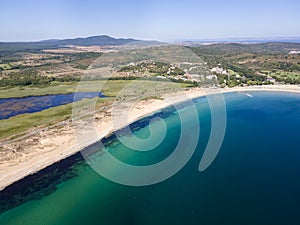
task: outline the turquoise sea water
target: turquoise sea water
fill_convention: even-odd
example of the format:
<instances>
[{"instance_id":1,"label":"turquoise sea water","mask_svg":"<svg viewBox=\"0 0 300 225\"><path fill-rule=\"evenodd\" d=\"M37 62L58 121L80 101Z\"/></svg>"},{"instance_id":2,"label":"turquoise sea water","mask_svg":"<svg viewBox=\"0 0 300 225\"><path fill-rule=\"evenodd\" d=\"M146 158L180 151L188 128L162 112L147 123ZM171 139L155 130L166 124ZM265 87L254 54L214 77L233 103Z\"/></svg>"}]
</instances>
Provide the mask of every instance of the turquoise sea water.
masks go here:
<instances>
[{"instance_id":1,"label":"turquoise sea water","mask_svg":"<svg viewBox=\"0 0 300 225\"><path fill-rule=\"evenodd\" d=\"M242 93L231 93L225 94L227 113L227 126L225 138L221 149L217 157L208 169L202 172L198 172L198 165L209 138L211 119L209 107L205 98L200 98L195 101L199 115L200 124L191 123L190 135L193 135L193 126L200 126L201 130L197 148L193 156L186 166L170 179L154 185L139 187L126 186L114 183L100 176L84 162L80 154L75 155L52 166L39 173L27 178L0 192L0 225L50 225L93 224L114 225L189 224L300 224L300 151L298 138L300 123L300 95L291 93L267 92L248 92L254 97L250 97ZM167 108L158 114L165 120L168 129L166 137L162 144L150 152L134 152L112 138L106 140L109 151L117 158L125 162L135 165L149 165L164 159L170 154L178 142L180 127L178 114ZM149 137L149 130L147 124L151 118L146 118L132 125L135 131L135 135L141 138ZM95 155L95 160L101 160L101 156ZM97 144L90 148L97 150ZM188 113L190 108L183 109Z\"/></svg>"}]
</instances>

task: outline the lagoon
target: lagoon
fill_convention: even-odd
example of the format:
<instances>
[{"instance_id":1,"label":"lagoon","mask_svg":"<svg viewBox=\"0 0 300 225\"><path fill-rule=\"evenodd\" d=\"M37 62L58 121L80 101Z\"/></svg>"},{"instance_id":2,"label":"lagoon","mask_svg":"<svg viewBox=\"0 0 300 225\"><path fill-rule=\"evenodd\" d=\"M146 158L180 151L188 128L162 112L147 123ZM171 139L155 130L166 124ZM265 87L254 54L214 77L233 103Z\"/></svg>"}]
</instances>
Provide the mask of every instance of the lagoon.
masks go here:
<instances>
[{"instance_id":1,"label":"lagoon","mask_svg":"<svg viewBox=\"0 0 300 225\"><path fill-rule=\"evenodd\" d=\"M50 108L66 104L71 103L75 101L79 101L85 98L104 97L103 93L93 92L76 92L78 93L62 94L58 94L39 96L31 96L19 98L8 98L0 99L0 120L7 119L13 116L26 113L32 113L41 111Z\"/></svg>"}]
</instances>

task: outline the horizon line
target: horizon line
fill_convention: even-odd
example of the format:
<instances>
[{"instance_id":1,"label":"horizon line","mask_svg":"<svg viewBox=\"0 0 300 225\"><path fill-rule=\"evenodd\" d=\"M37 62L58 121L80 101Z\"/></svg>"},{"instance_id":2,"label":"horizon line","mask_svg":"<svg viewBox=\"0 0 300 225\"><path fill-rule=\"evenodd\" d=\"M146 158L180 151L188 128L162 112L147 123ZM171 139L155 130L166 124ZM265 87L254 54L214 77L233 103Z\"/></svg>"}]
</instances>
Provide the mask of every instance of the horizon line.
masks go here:
<instances>
[{"instance_id":1,"label":"horizon line","mask_svg":"<svg viewBox=\"0 0 300 225\"><path fill-rule=\"evenodd\" d=\"M296 39L300 39L300 35L298 36L273 36L257 37L253 36L247 37L222 37L212 38L214 37L208 38L165 38L167 39L162 38L154 39L148 38L128 37L112 36L108 34L91 34L91 35L71 37L67 37L51 38L51 37L43 39L27 40L0 40L0 43L24 43L48 41L63 40L82 38L88 38L92 37L105 36L117 39L134 39L138 41L153 41L170 42L174 42L193 41L197 42L206 41L206 42L213 41L219 41L234 40L241 41L254 40L252 41L259 40L276 40L276 39L280 40L291 39L291 40Z\"/></svg>"}]
</instances>

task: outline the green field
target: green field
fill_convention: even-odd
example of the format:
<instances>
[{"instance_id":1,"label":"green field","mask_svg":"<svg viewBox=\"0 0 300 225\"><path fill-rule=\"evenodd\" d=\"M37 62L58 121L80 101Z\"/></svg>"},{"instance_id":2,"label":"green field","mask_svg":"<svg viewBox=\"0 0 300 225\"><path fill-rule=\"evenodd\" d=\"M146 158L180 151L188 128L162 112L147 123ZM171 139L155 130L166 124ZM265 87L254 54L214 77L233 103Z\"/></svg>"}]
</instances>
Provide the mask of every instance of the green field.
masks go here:
<instances>
[{"instance_id":1,"label":"green field","mask_svg":"<svg viewBox=\"0 0 300 225\"><path fill-rule=\"evenodd\" d=\"M284 78L283 79L285 78L298 79L300 78L300 73L294 72L288 72L281 71L274 73L270 73L271 76L275 76L280 78Z\"/></svg>"},{"instance_id":2,"label":"green field","mask_svg":"<svg viewBox=\"0 0 300 225\"><path fill-rule=\"evenodd\" d=\"M4 70L8 70L12 68L11 64L7 63L5 64L0 64L0 69Z\"/></svg>"},{"instance_id":3,"label":"green field","mask_svg":"<svg viewBox=\"0 0 300 225\"><path fill-rule=\"evenodd\" d=\"M139 80L131 81L133 80L108 80L104 86L104 81L86 81L80 82L80 90L77 91L88 92L96 92L101 91L104 95L113 97L117 95L121 89L129 85L134 85L139 84L144 87L141 88L146 90L159 84L165 88L169 88L170 89L175 86L174 83L166 82L151 81ZM54 94L64 94L77 92L76 91L79 86L79 83L75 82L62 82L57 84L44 87L32 87L28 86L22 87L4 88L0 89L0 98L26 97L27 96L36 96ZM183 83L178 83L178 87L184 88L189 86L189 84Z\"/></svg>"}]
</instances>

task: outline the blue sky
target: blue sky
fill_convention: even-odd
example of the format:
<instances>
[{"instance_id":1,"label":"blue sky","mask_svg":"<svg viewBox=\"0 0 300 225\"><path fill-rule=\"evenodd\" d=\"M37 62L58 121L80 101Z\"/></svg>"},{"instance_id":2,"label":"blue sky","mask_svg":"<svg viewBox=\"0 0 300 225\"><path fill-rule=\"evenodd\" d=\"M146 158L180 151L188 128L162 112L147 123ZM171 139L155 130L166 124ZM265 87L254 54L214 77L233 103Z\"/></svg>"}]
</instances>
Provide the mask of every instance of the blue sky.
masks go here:
<instances>
[{"instance_id":1,"label":"blue sky","mask_svg":"<svg viewBox=\"0 0 300 225\"><path fill-rule=\"evenodd\" d=\"M70 38L80 36L84 37L94 35L105 34L116 37L130 37L142 39L170 40L181 39L239 38L244 37L283 37L300 36L300 0L254 0L248 1L238 0L209 0L205 1L199 0L175 0L171 1L157 0L146 1L140 0L111 0L107 1L99 0L86 0L82 1L76 0L0 0L0 41L6 41L37 40L53 38Z\"/></svg>"}]
</instances>

